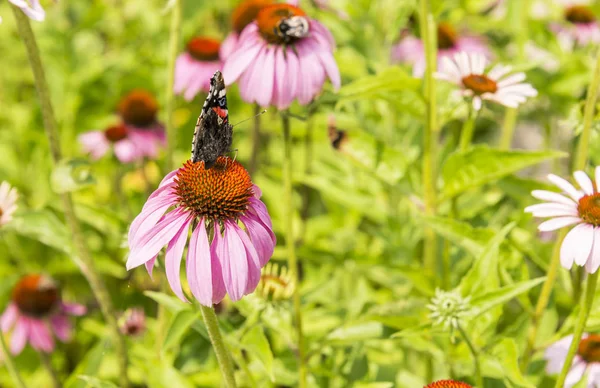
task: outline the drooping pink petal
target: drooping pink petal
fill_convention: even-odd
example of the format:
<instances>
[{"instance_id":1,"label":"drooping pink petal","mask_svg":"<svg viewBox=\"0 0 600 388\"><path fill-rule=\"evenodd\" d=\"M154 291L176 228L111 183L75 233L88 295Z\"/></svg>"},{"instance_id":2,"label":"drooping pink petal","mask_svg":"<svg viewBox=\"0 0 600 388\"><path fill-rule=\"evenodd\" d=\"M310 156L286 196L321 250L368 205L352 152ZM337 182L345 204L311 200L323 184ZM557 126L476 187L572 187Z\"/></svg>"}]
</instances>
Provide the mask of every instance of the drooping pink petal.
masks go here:
<instances>
[{"instance_id":1,"label":"drooping pink petal","mask_svg":"<svg viewBox=\"0 0 600 388\"><path fill-rule=\"evenodd\" d=\"M84 305L75 303L70 303L62 302L61 307L61 311L69 315L76 316L80 316L84 315L87 311L87 309Z\"/></svg>"},{"instance_id":2,"label":"drooping pink petal","mask_svg":"<svg viewBox=\"0 0 600 388\"><path fill-rule=\"evenodd\" d=\"M110 144L102 131L91 131L79 135L78 140L82 147L85 152L89 153L93 160L99 159L107 153L110 148Z\"/></svg>"},{"instance_id":3,"label":"drooping pink petal","mask_svg":"<svg viewBox=\"0 0 600 388\"><path fill-rule=\"evenodd\" d=\"M157 257L158 256L154 256L153 258L149 260L145 263L145 267L150 277L152 278L153 270L154 267L156 263Z\"/></svg>"},{"instance_id":4,"label":"drooping pink petal","mask_svg":"<svg viewBox=\"0 0 600 388\"><path fill-rule=\"evenodd\" d=\"M223 272L221 266L221 262L218 258L223 256L225 248L223 238L221 235L220 228L214 228L214 236L211 245L211 255L210 253L211 260L213 293L213 303L219 303L225 296L227 291L223 279Z\"/></svg>"},{"instance_id":5,"label":"drooping pink petal","mask_svg":"<svg viewBox=\"0 0 600 388\"><path fill-rule=\"evenodd\" d=\"M54 347L54 341L51 333L45 322L40 320L34 319L29 319L29 337L31 344L33 348L39 351L43 351L49 353L53 351Z\"/></svg>"},{"instance_id":6,"label":"drooping pink petal","mask_svg":"<svg viewBox=\"0 0 600 388\"><path fill-rule=\"evenodd\" d=\"M60 314L58 314L51 317L50 321L52 325L52 329L54 333L62 342L66 342L70 340L72 333L72 326L69 318Z\"/></svg>"},{"instance_id":7,"label":"drooping pink petal","mask_svg":"<svg viewBox=\"0 0 600 388\"><path fill-rule=\"evenodd\" d=\"M246 256L246 251L241 240L235 231L229 223L225 221L224 236L224 249L220 258L223 274L223 278L227 292L233 301L240 300L244 294L248 283L248 262Z\"/></svg>"},{"instance_id":8,"label":"drooping pink petal","mask_svg":"<svg viewBox=\"0 0 600 388\"><path fill-rule=\"evenodd\" d=\"M261 270L262 266L257 252L248 235L234 221L230 224L232 230L237 234L245 249L245 252L248 263L248 280L244 294L252 293L256 289L261 277Z\"/></svg>"},{"instance_id":9,"label":"drooping pink petal","mask_svg":"<svg viewBox=\"0 0 600 388\"><path fill-rule=\"evenodd\" d=\"M140 159L140 155L136 146L133 142L128 139L124 139L119 141L114 144L114 151L115 155L121 162L126 163L130 163L136 160Z\"/></svg>"},{"instance_id":10,"label":"drooping pink petal","mask_svg":"<svg viewBox=\"0 0 600 388\"><path fill-rule=\"evenodd\" d=\"M187 300L182 290L180 274L180 269L182 257L188 236L189 227L193 218L190 218L181 228L169 243L166 251L165 260L166 275L169 284L175 295L179 297L182 301L187 302Z\"/></svg>"},{"instance_id":11,"label":"drooping pink petal","mask_svg":"<svg viewBox=\"0 0 600 388\"><path fill-rule=\"evenodd\" d=\"M190 242L186 264L188 281L193 295L199 302L205 306L212 306L213 300L212 271L211 264L210 249L204 217L193 232Z\"/></svg>"},{"instance_id":12,"label":"drooping pink petal","mask_svg":"<svg viewBox=\"0 0 600 388\"><path fill-rule=\"evenodd\" d=\"M257 215L258 219L271 230L273 229L272 222L265 204L261 201L255 198L250 198L249 200L250 204L249 208L249 212Z\"/></svg>"},{"instance_id":13,"label":"drooping pink petal","mask_svg":"<svg viewBox=\"0 0 600 388\"><path fill-rule=\"evenodd\" d=\"M275 245L274 240L275 236L258 218L252 215L239 217L244 224L250 236L250 239L256 250L259 256L261 267L263 267L269 261L273 254Z\"/></svg>"},{"instance_id":14,"label":"drooping pink petal","mask_svg":"<svg viewBox=\"0 0 600 388\"><path fill-rule=\"evenodd\" d=\"M19 314L18 309L14 303L10 303L2 315L0 319L0 327L3 332L8 332L14 324L17 319Z\"/></svg>"},{"instance_id":15,"label":"drooping pink petal","mask_svg":"<svg viewBox=\"0 0 600 388\"><path fill-rule=\"evenodd\" d=\"M260 80L260 86L258 90L257 99L258 104L262 106L267 106L272 105L272 99L274 86L275 72L275 49L268 46L262 56L263 59L260 70L265 76L257 78Z\"/></svg>"},{"instance_id":16,"label":"drooping pink petal","mask_svg":"<svg viewBox=\"0 0 600 388\"><path fill-rule=\"evenodd\" d=\"M10 350L13 355L20 354L24 347L29 337L29 319L22 316L18 316L14 329L11 335L10 346Z\"/></svg>"},{"instance_id":17,"label":"drooping pink petal","mask_svg":"<svg viewBox=\"0 0 600 388\"><path fill-rule=\"evenodd\" d=\"M157 224L169 207L173 206L174 204L172 197L156 197L148 200L142 211L133 221L130 227L128 235L128 241L130 249L134 249L140 239L145 235Z\"/></svg>"}]
</instances>

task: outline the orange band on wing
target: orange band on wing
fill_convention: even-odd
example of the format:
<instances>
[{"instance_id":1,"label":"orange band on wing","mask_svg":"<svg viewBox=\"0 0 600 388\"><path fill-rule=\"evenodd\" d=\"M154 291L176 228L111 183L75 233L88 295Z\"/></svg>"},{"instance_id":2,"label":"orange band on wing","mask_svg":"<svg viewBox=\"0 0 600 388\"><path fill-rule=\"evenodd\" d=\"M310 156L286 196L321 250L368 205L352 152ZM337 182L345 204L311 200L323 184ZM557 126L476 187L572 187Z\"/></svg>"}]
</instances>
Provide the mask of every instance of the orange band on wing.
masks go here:
<instances>
[{"instance_id":1,"label":"orange band on wing","mask_svg":"<svg viewBox=\"0 0 600 388\"><path fill-rule=\"evenodd\" d=\"M223 109L219 107L214 107L212 108L218 116L224 119L226 119L228 115L228 111L227 109Z\"/></svg>"}]
</instances>

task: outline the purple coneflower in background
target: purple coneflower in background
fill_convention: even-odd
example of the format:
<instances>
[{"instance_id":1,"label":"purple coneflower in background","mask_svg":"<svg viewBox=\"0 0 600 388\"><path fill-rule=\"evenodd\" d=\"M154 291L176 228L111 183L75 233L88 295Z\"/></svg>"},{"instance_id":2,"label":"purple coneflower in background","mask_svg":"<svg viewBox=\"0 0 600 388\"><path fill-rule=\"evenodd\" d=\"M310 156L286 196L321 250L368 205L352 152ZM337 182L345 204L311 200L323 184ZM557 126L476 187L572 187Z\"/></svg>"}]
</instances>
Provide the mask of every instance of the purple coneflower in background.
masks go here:
<instances>
[{"instance_id":1,"label":"purple coneflower in background","mask_svg":"<svg viewBox=\"0 0 600 388\"><path fill-rule=\"evenodd\" d=\"M78 140L85 152L89 153L93 160L99 159L107 153L112 146L114 153L118 160L124 163L130 163L142 159L143 155L137 142L140 141L141 136L131 131L123 124L119 124L110 127L103 131L89 131L78 136Z\"/></svg>"},{"instance_id":2,"label":"purple coneflower in background","mask_svg":"<svg viewBox=\"0 0 600 388\"><path fill-rule=\"evenodd\" d=\"M336 89L340 87L340 74L332 53L335 47L335 43L331 34L320 22L308 18L300 8L287 4L272 4L261 9L255 21L247 26L240 35L237 49L226 58L223 71L224 78L230 83L239 81L240 94L245 101L258 103L263 106L274 105L280 109L287 109L296 98L302 106L310 103L321 91L327 77L329 78ZM284 21L288 34L292 28L288 27L293 24L293 36L282 33L280 27Z\"/></svg>"},{"instance_id":3,"label":"purple coneflower in background","mask_svg":"<svg viewBox=\"0 0 600 388\"><path fill-rule=\"evenodd\" d=\"M184 98L189 101L193 99L200 91L208 92L210 85L210 78L216 70L221 70L222 64L219 52L221 44L218 40L204 37L194 37L187 43L186 52L180 54L176 61L175 68L175 73L174 92L177 94L183 94Z\"/></svg>"},{"instance_id":4,"label":"purple coneflower in background","mask_svg":"<svg viewBox=\"0 0 600 388\"><path fill-rule=\"evenodd\" d=\"M232 30L221 44L220 54L222 59L226 59L237 47L239 39L241 33L247 25L253 22L262 8L268 5L273 4L273 0L243 0L232 12L231 20Z\"/></svg>"},{"instance_id":5,"label":"purple coneflower in background","mask_svg":"<svg viewBox=\"0 0 600 388\"><path fill-rule=\"evenodd\" d=\"M11 187L9 183L4 180L0 185L0 227L6 224L12 220L12 217L17 208L16 202L18 198L18 194L15 188Z\"/></svg>"},{"instance_id":6,"label":"purple coneflower in background","mask_svg":"<svg viewBox=\"0 0 600 388\"><path fill-rule=\"evenodd\" d=\"M190 227L192 231L186 260L187 278L192 294L201 304L208 306L221 301L227 293L234 302L241 299L243 295L253 292L261 278L261 268L270 260L276 241L270 217L264 203L260 201L261 191L251 180L247 171L237 162L228 157L220 156L214 167L206 170L203 162L188 161L180 168L168 174L160 184L158 189L151 195L140 213L131 224L128 237L130 252L126 265L128 270L144 264L151 274L158 252L166 245L165 264L167 279L174 293L181 299L186 301L180 281L180 266Z\"/></svg>"},{"instance_id":7,"label":"purple coneflower in background","mask_svg":"<svg viewBox=\"0 0 600 388\"><path fill-rule=\"evenodd\" d=\"M600 266L600 194L597 189L600 182L600 166L595 169L595 184L584 171L575 171L574 176L581 190L576 189L573 185L564 179L552 174L548 175L548 179L567 194L566 196L553 192L542 190L533 190L532 195L536 198L547 202L526 207L525 211L531 213L535 217L552 218L538 225L538 230L546 232L555 230L572 225L576 225L566 236L561 245L560 254L561 265L568 270L575 264L579 266L584 266L588 273L595 273Z\"/></svg>"},{"instance_id":8,"label":"purple coneflower in background","mask_svg":"<svg viewBox=\"0 0 600 388\"><path fill-rule=\"evenodd\" d=\"M440 22L437 28L437 43L438 49L437 58L439 67L443 58L447 57L450 58L459 52L478 53L483 55L488 58L491 57L491 53L483 38L479 37L459 34L450 23ZM422 77L426 66L424 49L422 40L408 33L404 33L402 38L392 49L391 58L395 62L413 64L413 77Z\"/></svg>"},{"instance_id":9,"label":"purple coneflower in background","mask_svg":"<svg viewBox=\"0 0 600 388\"><path fill-rule=\"evenodd\" d=\"M582 380L583 376L587 373L587 383L584 387L593 388L600 386L600 335L584 333L578 347L577 353L574 358L570 369L566 377L564 387L568 388L572 387ZM565 362L568 351L572 341L573 335L570 335L549 346L544 353L544 358L547 360L546 369L547 374L556 374L560 373Z\"/></svg>"},{"instance_id":10,"label":"purple coneflower in background","mask_svg":"<svg viewBox=\"0 0 600 388\"><path fill-rule=\"evenodd\" d=\"M581 1L565 1L564 20L562 23L555 23L551 24L552 30L557 34L557 38L563 48L571 50L575 45L583 46L600 43L600 26L592 9Z\"/></svg>"},{"instance_id":11,"label":"purple coneflower in background","mask_svg":"<svg viewBox=\"0 0 600 388\"><path fill-rule=\"evenodd\" d=\"M12 300L0 319L1 330L5 333L12 329L10 344L10 352L15 355L20 353L28 341L35 350L49 353L53 351L55 346L53 334L64 343L70 339L72 332L72 328L68 315L79 316L85 314L86 309L83 305L66 303L61 300L60 290L53 279L46 275L32 274L23 277L15 286L12 293Z\"/></svg>"},{"instance_id":12,"label":"purple coneflower in background","mask_svg":"<svg viewBox=\"0 0 600 388\"><path fill-rule=\"evenodd\" d=\"M489 71L485 71L486 63L485 57L480 54L469 54L462 52L455 55L452 59L446 57L442 59L442 65L436 77L456 84L460 89L460 94L464 97L471 98L474 110L480 110L484 100L492 101L505 106L516 108L520 104L526 101L527 97L533 97L537 95L537 91L528 83L523 83L526 77L524 73L520 72L511 74L512 67L498 64Z\"/></svg>"},{"instance_id":13,"label":"purple coneflower in background","mask_svg":"<svg viewBox=\"0 0 600 388\"><path fill-rule=\"evenodd\" d=\"M128 336L135 337L141 336L146 329L146 319L145 314L143 308L132 308L126 310L121 317L120 322L120 328L122 333Z\"/></svg>"},{"instance_id":14,"label":"purple coneflower in background","mask_svg":"<svg viewBox=\"0 0 600 388\"><path fill-rule=\"evenodd\" d=\"M45 12L40 3L39 0L7 0L15 6L19 8L31 19L37 21L43 21L45 18Z\"/></svg>"}]
</instances>

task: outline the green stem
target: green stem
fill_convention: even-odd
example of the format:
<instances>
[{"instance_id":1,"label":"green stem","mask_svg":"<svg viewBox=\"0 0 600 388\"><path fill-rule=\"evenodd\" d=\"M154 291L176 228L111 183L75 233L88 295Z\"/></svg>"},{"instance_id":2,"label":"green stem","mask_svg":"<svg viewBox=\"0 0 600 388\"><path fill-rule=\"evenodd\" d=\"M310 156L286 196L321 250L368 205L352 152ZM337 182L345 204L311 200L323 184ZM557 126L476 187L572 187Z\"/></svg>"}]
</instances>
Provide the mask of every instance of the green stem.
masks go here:
<instances>
[{"instance_id":1,"label":"green stem","mask_svg":"<svg viewBox=\"0 0 600 388\"><path fill-rule=\"evenodd\" d=\"M589 143L591 135L591 129L595 111L595 105L597 100L600 83L600 49L598 49L595 67L592 80L587 92L587 97L584 109L583 124L583 128L580 137L574 163L574 170L583 170L585 167L587 162L589 151Z\"/></svg>"},{"instance_id":2,"label":"green stem","mask_svg":"<svg viewBox=\"0 0 600 388\"><path fill-rule=\"evenodd\" d=\"M253 126L251 134L252 148L249 164L248 172L252 176L256 170L258 165L258 157L260 152L261 144L261 107L256 103L254 110Z\"/></svg>"},{"instance_id":3,"label":"green stem","mask_svg":"<svg viewBox=\"0 0 600 388\"><path fill-rule=\"evenodd\" d=\"M56 370L55 369L52 365L50 357L47 353L41 352L39 352L40 359L42 364L48 373L50 377L52 382L52 386L55 388L60 388L62 387L62 383L61 383Z\"/></svg>"},{"instance_id":4,"label":"green stem","mask_svg":"<svg viewBox=\"0 0 600 388\"><path fill-rule=\"evenodd\" d=\"M299 288L300 284L298 262L296 254L295 239L293 229L294 206L293 201L292 164L292 146L289 117L284 111L282 114L282 121L284 141L283 174L284 186L284 198L286 243L288 251L288 265L296 287L294 288L293 299L297 338L299 370L299 387L302 388L306 387L306 382L307 374L305 366L304 347L304 341L302 325L301 302Z\"/></svg>"},{"instance_id":5,"label":"green stem","mask_svg":"<svg viewBox=\"0 0 600 388\"><path fill-rule=\"evenodd\" d=\"M499 148L502 150L509 150L511 145L516 124L518 110L515 108L506 108L504 120L501 132L501 136L499 144Z\"/></svg>"},{"instance_id":6,"label":"green stem","mask_svg":"<svg viewBox=\"0 0 600 388\"><path fill-rule=\"evenodd\" d=\"M582 305L579 316L574 331L573 338L566 357L565 362L556 383L555 388L563 388L566 377L571 368L573 360L577 352L584 329L594 300L598 276L600 272L597 271L593 274L589 275L587 285L583 307Z\"/></svg>"},{"instance_id":7,"label":"green stem","mask_svg":"<svg viewBox=\"0 0 600 388\"><path fill-rule=\"evenodd\" d=\"M181 35L181 0L175 0L174 4L171 10L171 20L169 36L168 57L168 78L166 94L166 131L167 135L166 166L167 173L173 170L174 162L173 158L177 140L177 133L173 121L173 116L175 101L174 91L175 63L178 52Z\"/></svg>"},{"instance_id":8,"label":"green stem","mask_svg":"<svg viewBox=\"0 0 600 388\"><path fill-rule=\"evenodd\" d=\"M241 368L248 379L246 384L252 388L256 388L257 386L256 382L251 372L248 367L248 364L244 357L244 356L241 351L238 351L233 354L235 356L236 362Z\"/></svg>"},{"instance_id":9,"label":"green stem","mask_svg":"<svg viewBox=\"0 0 600 388\"><path fill-rule=\"evenodd\" d=\"M236 384L233 366L229 352L222 337L218 324L217 317L213 308L200 305L200 308L203 319L209 335L209 337L216 355L219 366L224 379L225 385L228 388L236 388Z\"/></svg>"},{"instance_id":10,"label":"green stem","mask_svg":"<svg viewBox=\"0 0 600 388\"><path fill-rule=\"evenodd\" d=\"M484 381L482 376L481 369L478 352L470 340L466 333L459 324L457 328L461 336L467 345L472 355L475 369L475 376L477 383L478 388L484 388Z\"/></svg>"},{"instance_id":11,"label":"green stem","mask_svg":"<svg viewBox=\"0 0 600 388\"><path fill-rule=\"evenodd\" d=\"M98 302L114 340L119 367L120 387L129 387L127 372L128 361L125 341L119 329L114 308L107 289L101 277L94 267L94 261L85 241L81 228L76 216L73 201L69 192L61 194L66 220L71 232L74 243L76 254L71 256L88 282ZM50 95L43 68L38 48L28 17L24 15L19 8L12 6L13 13L15 17L18 30L26 48L40 102L44 126L49 143L52 158L55 165L60 162L62 157L60 148L59 135L51 103Z\"/></svg>"},{"instance_id":12,"label":"green stem","mask_svg":"<svg viewBox=\"0 0 600 388\"><path fill-rule=\"evenodd\" d=\"M425 206L425 214L430 217L436 214L436 162L438 135L436 103L436 84L433 76L436 70L437 54L435 22L431 13L428 0L420 0L420 6L419 19L422 37L424 44L426 57L425 86L424 95L426 103L426 126L423 136L423 155L422 168L423 190ZM437 237L434 231L430 228L426 228L425 233L423 265L428 274L432 276L436 273Z\"/></svg>"},{"instance_id":13,"label":"green stem","mask_svg":"<svg viewBox=\"0 0 600 388\"><path fill-rule=\"evenodd\" d=\"M463 124L460 137L460 151L462 152L466 151L471 144L473 137L475 127L476 115L475 116L472 103L468 103L469 107L468 114L467 118Z\"/></svg>"},{"instance_id":14,"label":"green stem","mask_svg":"<svg viewBox=\"0 0 600 388\"><path fill-rule=\"evenodd\" d=\"M14 361L5 341L4 335L0 330L0 343L2 350L2 359L16 387L21 388L27 388L18 370L15 365Z\"/></svg>"}]
</instances>

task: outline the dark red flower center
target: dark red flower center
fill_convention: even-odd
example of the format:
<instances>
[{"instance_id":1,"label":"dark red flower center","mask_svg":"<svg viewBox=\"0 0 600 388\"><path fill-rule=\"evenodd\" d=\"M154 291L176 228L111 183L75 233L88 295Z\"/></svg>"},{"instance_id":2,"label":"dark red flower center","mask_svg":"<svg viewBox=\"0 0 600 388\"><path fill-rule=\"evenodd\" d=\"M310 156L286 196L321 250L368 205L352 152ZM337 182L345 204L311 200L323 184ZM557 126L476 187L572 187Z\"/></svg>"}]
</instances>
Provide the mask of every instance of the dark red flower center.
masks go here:
<instances>
[{"instance_id":1,"label":"dark red flower center","mask_svg":"<svg viewBox=\"0 0 600 388\"><path fill-rule=\"evenodd\" d=\"M23 276L12 291L12 299L21 313L25 315L37 318L42 318L48 316L58 307L60 300L60 291L56 283L48 276L37 274Z\"/></svg>"},{"instance_id":2,"label":"dark red flower center","mask_svg":"<svg viewBox=\"0 0 600 388\"><path fill-rule=\"evenodd\" d=\"M138 89L132 91L121 100L118 106L118 111L126 125L132 125L138 127L147 127L153 125L156 121L156 117L158 109L158 104L153 95L146 91Z\"/></svg>"},{"instance_id":3,"label":"dark red flower center","mask_svg":"<svg viewBox=\"0 0 600 388\"><path fill-rule=\"evenodd\" d=\"M232 14L232 24L233 28L236 33L241 33L246 26L251 23L255 20L260 10L264 7L273 3L273 0L246 0L239 4L235 9Z\"/></svg>"},{"instance_id":4,"label":"dark red flower center","mask_svg":"<svg viewBox=\"0 0 600 388\"><path fill-rule=\"evenodd\" d=\"M448 23L442 22L438 24L437 33L437 43L438 49L450 49L455 47L458 37L457 33L453 26Z\"/></svg>"},{"instance_id":5,"label":"dark red flower center","mask_svg":"<svg viewBox=\"0 0 600 388\"><path fill-rule=\"evenodd\" d=\"M578 208L579 217L587 223L596 226L600 226L600 193L595 193L591 195L585 195L579 199Z\"/></svg>"},{"instance_id":6,"label":"dark red flower center","mask_svg":"<svg viewBox=\"0 0 600 388\"><path fill-rule=\"evenodd\" d=\"M424 388L471 388L473 387L463 382L452 380L439 380L428 385Z\"/></svg>"},{"instance_id":7,"label":"dark red flower center","mask_svg":"<svg viewBox=\"0 0 600 388\"><path fill-rule=\"evenodd\" d=\"M580 341L577 352L580 357L588 363L595 362L600 362L600 335L592 334Z\"/></svg>"},{"instance_id":8,"label":"dark red flower center","mask_svg":"<svg viewBox=\"0 0 600 388\"><path fill-rule=\"evenodd\" d=\"M596 18L591 8L583 5L575 5L568 7L565 11L565 19L570 22L576 24L587 24L595 21Z\"/></svg>"},{"instance_id":9,"label":"dark red flower center","mask_svg":"<svg viewBox=\"0 0 600 388\"><path fill-rule=\"evenodd\" d=\"M200 61L214 61L219 59L220 42L216 39L201 37L194 37L188 42L187 46L187 50L190 55L194 58Z\"/></svg>"},{"instance_id":10,"label":"dark red flower center","mask_svg":"<svg viewBox=\"0 0 600 388\"><path fill-rule=\"evenodd\" d=\"M128 131L125 125L123 124L119 124L110 127L105 130L104 134L107 140L114 143L124 139L127 137Z\"/></svg>"},{"instance_id":11,"label":"dark red flower center","mask_svg":"<svg viewBox=\"0 0 600 388\"><path fill-rule=\"evenodd\" d=\"M306 15L302 9L288 4L274 4L262 8L258 14L256 19L259 31L267 42L277 44L282 44L287 42L282 38L280 27L282 22L295 16L305 17Z\"/></svg>"},{"instance_id":12,"label":"dark red flower center","mask_svg":"<svg viewBox=\"0 0 600 388\"><path fill-rule=\"evenodd\" d=\"M228 157L220 156L213 167L207 170L204 167L204 161L193 163L190 159L180 168L175 179L176 185L175 190L181 205L192 212L198 217L221 220L235 219L248 208L249 200L253 194L251 178L248 173L241 164Z\"/></svg>"},{"instance_id":13,"label":"dark red flower center","mask_svg":"<svg viewBox=\"0 0 600 388\"><path fill-rule=\"evenodd\" d=\"M483 74L472 74L462 78L462 82L464 86L472 91L476 95L481 95L485 93L495 93L498 89L497 83L493 80Z\"/></svg>"}]
</instances>

